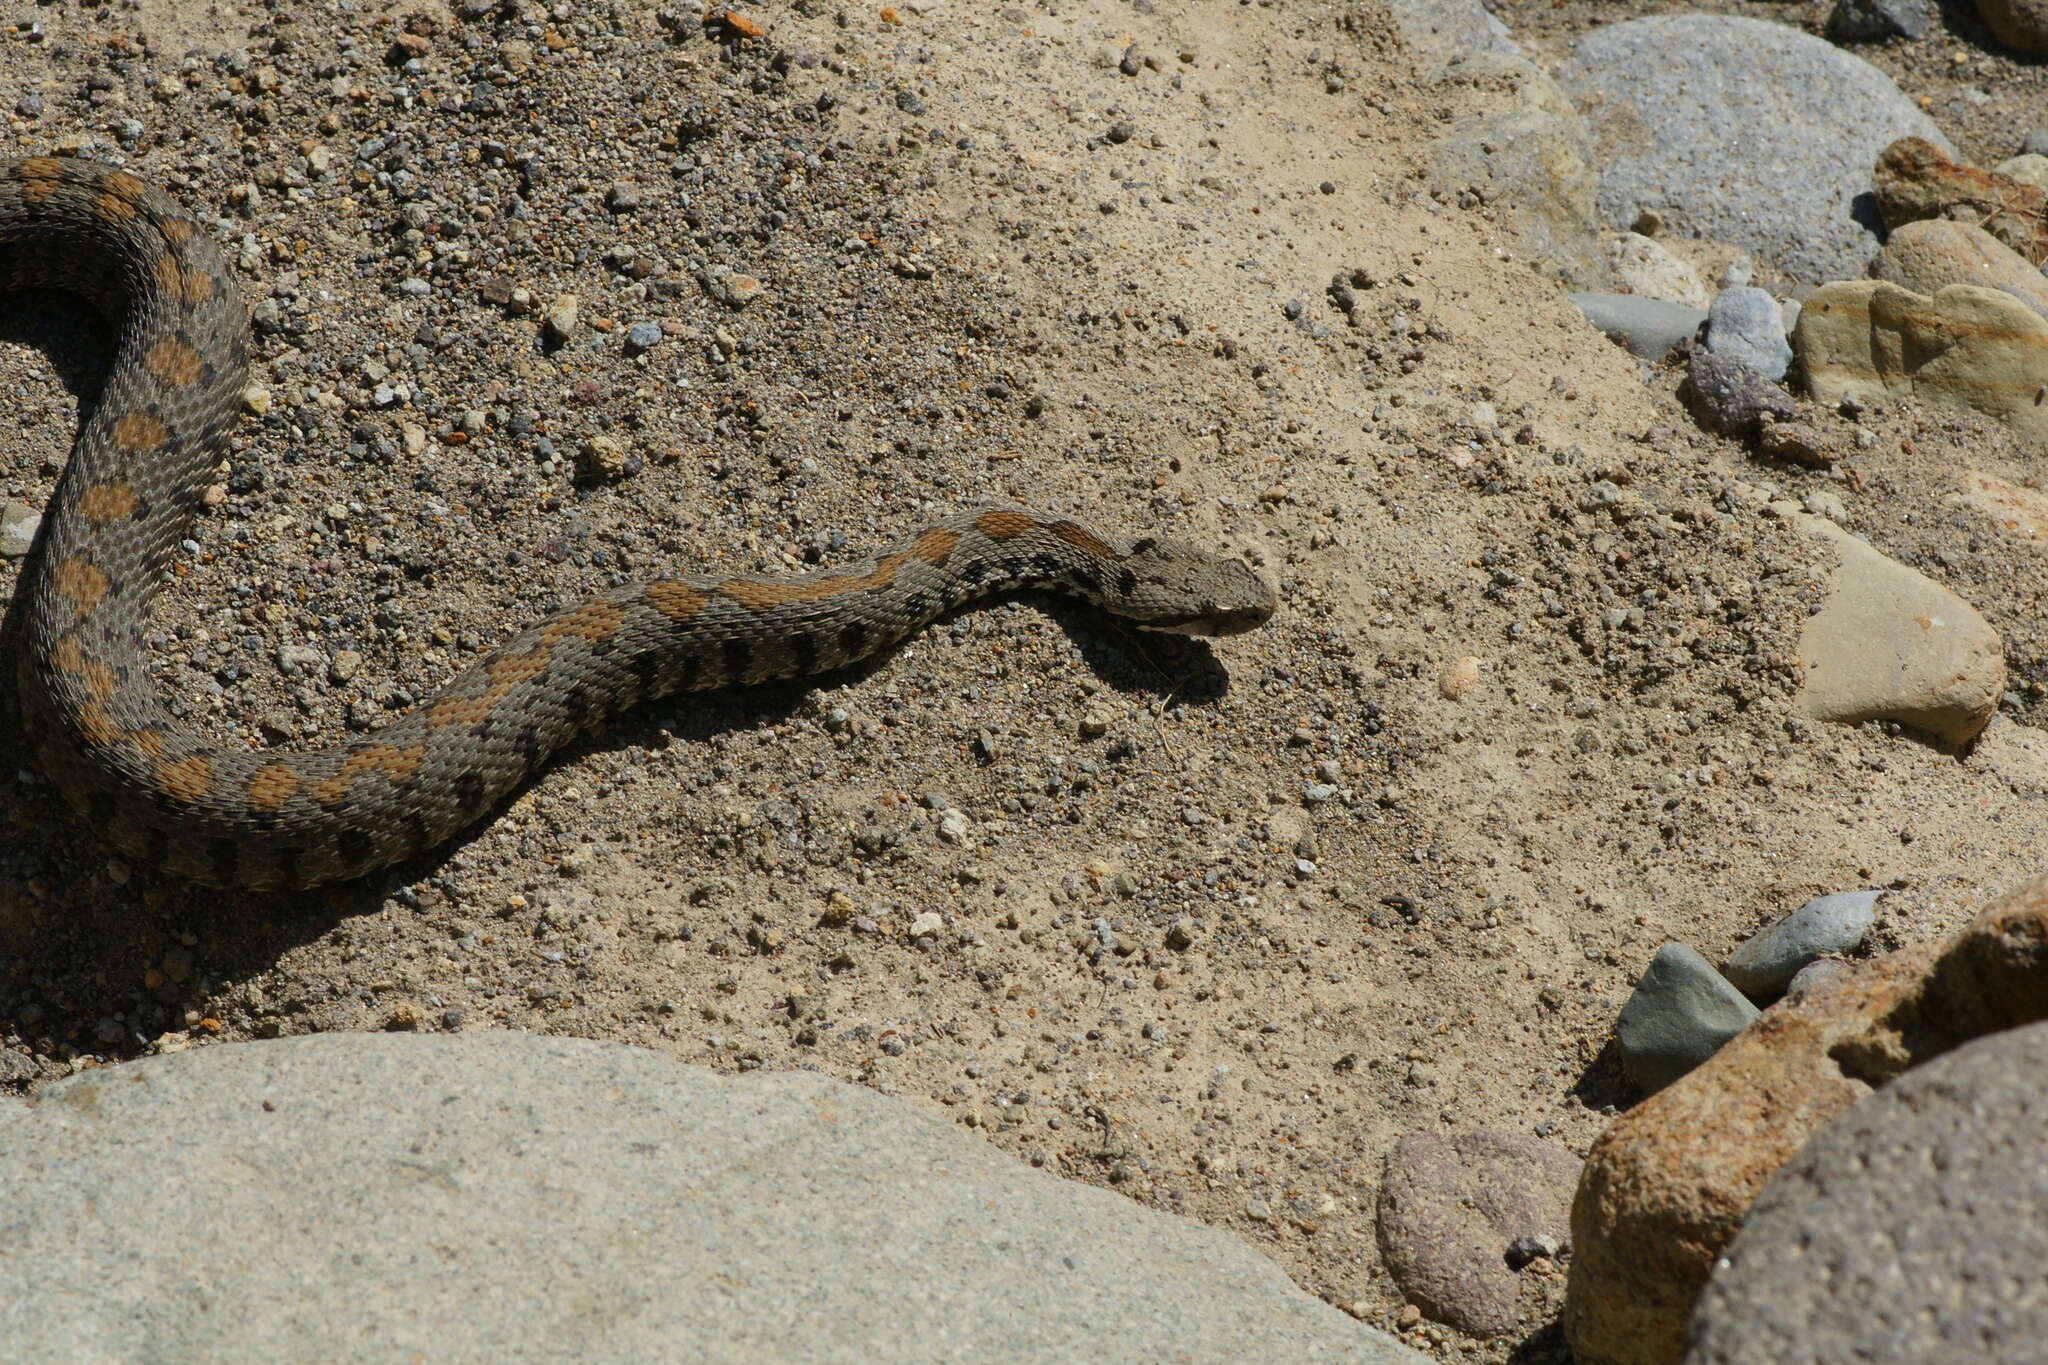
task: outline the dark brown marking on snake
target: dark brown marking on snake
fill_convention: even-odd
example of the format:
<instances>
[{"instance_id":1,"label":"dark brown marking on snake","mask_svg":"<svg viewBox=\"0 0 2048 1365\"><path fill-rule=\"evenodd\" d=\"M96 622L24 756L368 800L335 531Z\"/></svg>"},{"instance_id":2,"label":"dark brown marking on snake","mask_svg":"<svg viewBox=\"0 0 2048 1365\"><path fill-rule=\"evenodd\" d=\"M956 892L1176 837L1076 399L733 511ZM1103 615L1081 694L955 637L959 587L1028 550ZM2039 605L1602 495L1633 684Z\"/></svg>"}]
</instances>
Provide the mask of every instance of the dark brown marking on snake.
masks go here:
<instances>
[{"instance_id":1,"label":"dark brown marking on snake","mask_svg":"<svg viewBox=\"0 0 2048 1365\"><path fill-rule=\"evenodd\" d=\"M410 784L416 776L425 756L424 745L400 749L394 745L373 744L348 754L337 773L311 787L311 795L323 808L332 810L346 803L354 781L360 774L380 773L394 786L402 787Z\"/></svg>"},{"instance_id":2,"label":"dark brown marking on snake","mask_svg":"<svg viewBox=\"0 0 2048 1365\"><path fill-rule=\"evenodd\" d=\"M354 827L343 827L335 834L335 846L337 857L343 866L353 868L365 862L370 858L374 845L366 832Z\"/></svg>"},{"instance_id":3,"label":"dark brown marking on snake","mask_svg":"<svg viewBox=\"0 0 2048 1365\"><path fill-rule=\"evenodd\" d=\"M849 658L859 658L865 651L869 637L868 626L856 620L843 627L840 636L841 651Z\"/></svg>"},{"instance_id":4,"label":"dark brown marking on snake","mask_svg":"<svg viewBox=\"0 0 2048 1365\"><path fill-rule=\"evenodd\" d=\"M483 776L479 771L472 769L459 774L455 782L455 790L460 809L467 817L480 811L486 800L486 787Z\"/></svg>"}]
</instances>

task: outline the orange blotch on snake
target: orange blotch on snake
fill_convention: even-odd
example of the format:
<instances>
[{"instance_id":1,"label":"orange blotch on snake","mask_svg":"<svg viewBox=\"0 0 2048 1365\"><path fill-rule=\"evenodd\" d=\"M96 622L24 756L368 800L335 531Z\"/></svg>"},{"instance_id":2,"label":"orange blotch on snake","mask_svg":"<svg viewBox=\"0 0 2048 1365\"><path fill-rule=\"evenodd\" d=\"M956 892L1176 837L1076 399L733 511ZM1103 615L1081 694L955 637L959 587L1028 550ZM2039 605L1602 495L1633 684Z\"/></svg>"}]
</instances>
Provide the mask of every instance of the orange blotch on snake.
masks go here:
<instances>
[{"instance_id":1,"label":"orange blotch on snake","mask_svg":"<svg viewBox=\"0 0 2048 1365\"><path fill-rule=\"evenodd\" d=\"M108 577L101 569L82 557L72 557L57 564L51 571L51 582L55 591L70 602L78 616L84 616L95 610L104 598L109 585Z\"/></svg>"},{"instance_id":2,"label":"orange blotch on snake","mask_svg":"<svg viewBox=\"0 0 2048 1365\"><path fill-rule=\"evenodd\" d=\"M135 729L127 732L126 737L144 756L153 760L162 758L166 748L162 732L154 729Z\"/></svg>"},{"instance_id":3,"label":"orange blotch on snake","mask_svg":"<svg viewBox=\"0 0 2048 1365\"><path fill-rule=\"evenodd\" d=\"M682 625L693 619L702 609L708 600L706 594L679 580L664 580L648 584L644 591L647 601L673 623Z\"/></svg>"},{"instance_id":4,"label":"orange blotch on snake","mask_svg":"<svg viewBox=\"0 0 2048 1365\"><path fill-rule=\"evenodd\" d=\"M49 157L28 158L18 164L16 171L22 182L24 196L32 203L39 203L55 192L64 179L64 165L60 159Z\"/></svg>"},{"instance_id":5,"label":"orange blotch on snake","mask_svg":"<svg viewBox=\"0 0 2048 1365\"><path fill-rule=\"evenodd\" d=\"M159 285L175 299L187 307L193 307L212 297L215 288L213 280L202 270L184 267L175 250L167 250L158 258L154 268Z\"/></svg>"},{"instance_id":6,"label":"orange blotch on snake","mask_svg":"<svg viewBox=\"0 0 2048 1365\"><path fill-rule=\"evenodd\" d=\"M1048 528L1061 539L1089 553L1110 559L1120 558L1116 551L1084 528L1070 521L1058 521Z\"/></svg>"},{"instance_id":7,"label":"orange blotch on snake","mask_svg":"<svg viewBox=\"0 0 2048 1365\"><path fill-rule=\"evenodd\" d=\"M102 747L110 745L122 734L121 730L108 713L103 703L94 701L79 710L77 717L77 729L89 744Z\"/></svg>"},{"instance_id":8,"label":"orange blotch on snake","mask_svg":"<svg viewBox=\"0 0 2048 1365\"><path fill-rule=\"evenodd\" d=\"M141 410L132 410L115 421L112 432L113 439L125 454L148 454L161 447L168 437L167 428L156 418Z\"/></svg>"},{"instance_id":9,"label":"orange blotch on snake","mask_svg":"<svg viewBox=\"0 0 2048 1365\"><path fill-rule=\"evenodd\" d=\"M187 804L196 804L212 792L213 776L211 761L204 755L193 755L181 760L158 761L153 772L153 780L158 790L166 797Z\"/></svg>"},{"instance_id":10,"label":"orange blotch on snake","mask_svg":"<svg viewBox=\"0 0 2048 1365\"><path fill-rule=\"evenodd\" d=\"M173 218L160 221L158 225L159 230L166 240L173 243L181 243L194 236L197 231L197 226L188 219Z\"/></svg>"},{"instance_id":11,"label":"orange blotch on snake","mask_svg":"<svg viewBox=\"0 0 2048 1365\"><path fill-rule=\"evenodd\" d=\"M607 640L616 632L623 620L624 607L617 603L599 600L586 603L542 628L539 634L542 644L549 646L568 636L574 635L594 644Z\"/></svg>"},{"instance_id":12,"label":"orange blotch on snake","mask_svg":"<svg viewBox=\"0 0 2048 1365\"><path fill-rule=\"evenodd\" d=\"M133 516L140 504L140 499L132 483L124 481L91 485L81 495L77 504L81 514L94 526L101 526Z\"/></svg>"},{"instance_id":13,"label":"orange blotch on snake","mask_svg":"<svg viewBox=\"0 0 2048 1365\"><path fill-rule=\"evenodd\" d=\"M252 810L261 813L272 813L279 810L300 784L300 778L295 770L283 764L271 764L259 769L251 776L246 793L247 803Z\"/></svg>"},{"instance_id":14,"label":"orange blotch on snake","mask_svg":"<svg viewBox=\"0 0 2048 1365\"><path fill-rule=\"evenodd\" d=\"M161 381L174 387L183 387L194 383L203 376L205 367L204 360L193 346L181 336L174 335L160 340L145 355L145 365Z\"/></svg>"},{"instance_id":15,"label":"orange blotch on snake","mask_svg":"<svg viewBox=\"0 0 2048 1365\"><path fill-rule=\"evenodd\" d=\"M379 772L394 786L406 786L416 777L425 755L424 746L414 746L402 749L388 744L377 744L347 755L336 774L312 786L312 796L324 807L333 808L344 802L356 777L366 773Z\"/></svg>"},{"instance_id":16,"label":"orange blotch on snake","mask_svg":"<svg viewBox=\"0 0 2048 1365\"><path fill-rule=\"evenodd\" d=\"M923 532L912 546L910 553L917 558L936 567L943 566L960 540L956 533L940 528L933 528Z\"/></svg>"},{"instance_id":17,"label":"orange blotch on snake","mask_svg":"<svg viewBox=\"0 0 2048 1365\"><path fill-rule=\"evenodd\" d=\"M765 582L734 579L720 584L716 591L751 611L758 613L789 604L821 600L851 592L871 590L890 586L909 555L896 553L879 561L874 570L864 576Z\"/></svg>"},{"instance_id":18,"label":"orange blotch on snake","mask_svg":"<svg viewBox=\"0 0 2048 1365\"><path fill-rule=\"evenodd\" d=\"M990 511L976 520L976 528L991 539L1005 541L1034 529L1038 523L1031 517L1015 511Z\"/></svg>"},{"instance_id":19,"label":"orange blotch on snake","mask_svg":"<svg viewBox=\"0 0 2048 1365\"><path fill-rule=\"evenodd\" d=\"M95 211L104 220L112 222L124 221L132 217L146 192L143 182L123 171L111 171L101 177L99 183L102 193L95 205Z\"/></svg>"}]
</instances>

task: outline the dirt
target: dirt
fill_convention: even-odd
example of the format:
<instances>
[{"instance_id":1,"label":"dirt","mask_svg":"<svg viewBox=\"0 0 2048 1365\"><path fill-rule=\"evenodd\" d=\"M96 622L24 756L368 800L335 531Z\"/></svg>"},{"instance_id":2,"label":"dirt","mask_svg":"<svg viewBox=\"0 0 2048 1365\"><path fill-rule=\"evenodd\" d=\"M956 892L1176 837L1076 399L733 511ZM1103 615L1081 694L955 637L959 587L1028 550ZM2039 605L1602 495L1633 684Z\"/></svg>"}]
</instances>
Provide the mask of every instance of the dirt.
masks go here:
<instances>
[{"instance_id":1,"label":"dirt","mask_svg":"<svg viewBox=\"0 0 2048 1365\"><path fill-rule=\"evenodd\" d=\"M1645 375L1505 247L1499 207L1432 194L1421 162L1443 120L1507 92L1418 86L1383 14L1338 2L839 6L799 1L703 25L692 8L588 4L431 16L397 49L408 7L148 9L45 7L0 41L0 96L14 102L4 154L68 150L121 159L191 203L229 246L254 304L266 411L239 424L212 505L161 604L152 646L162 684L197 725L252 746L334 739L413 704L512 629L592 588L657 572L785 569L858 557L942 510L1012 498L1127 534L1167 531L1240 552L1281 586L1282 613L1259 633L1206 643L1137 636L1079 606L1031 596L960 614L869 667L799 685L655 703L549 766L505 811L437 856L332 892L272 897L192 892L109 856L22 760L0 763L0 1070L18 1088L148 1052L324 1030L511 1028L640 1044L721 1071L809 1067L898 1096L1029 1161L1227 1229L1276 1258L1303 1287L1448 1359L1547 1359L1563 1272L1536 1263L1522 1332L1485 1343L1406 1317L1374 1243L1380 1163L1401 1133L1484 1127L1538 1133L1577 1153L1632 1099L1608 1044L1616 1011L1657 946L1678 938L1714 958L1820 892L1881 886L1880 945L1941 933L2029 871L2043 835L2041 565L2017 505L2034 498L2031 457L1990 424L1904 407L1863 414L1873 442L1831 473L1766 462L1691 425L1668 371ZM2014 697L1975 752L1952 755L1889 726L1819 727L1791 714L1800 624L1819 604L1826 551L1760 509L1757 490L1840 499L1844 524L1963 594L2006 635ZM74 303L40 300L0 316L17 435L0 454L0 499L43 505L106 356L106 330ZM578 452L603 435L629 454L616 479L579 476ZM578 333L550 350L539 320L559 293L579 295ZM761 281L737 309L699 284L712 265ZM1530 42L1566 44L1581 6L1531 16ZM1991 122L1948 127L1968 156L2002 157ZM665 335L637 357L621 341L641 321Z\"/></svg>"}]
</instances>

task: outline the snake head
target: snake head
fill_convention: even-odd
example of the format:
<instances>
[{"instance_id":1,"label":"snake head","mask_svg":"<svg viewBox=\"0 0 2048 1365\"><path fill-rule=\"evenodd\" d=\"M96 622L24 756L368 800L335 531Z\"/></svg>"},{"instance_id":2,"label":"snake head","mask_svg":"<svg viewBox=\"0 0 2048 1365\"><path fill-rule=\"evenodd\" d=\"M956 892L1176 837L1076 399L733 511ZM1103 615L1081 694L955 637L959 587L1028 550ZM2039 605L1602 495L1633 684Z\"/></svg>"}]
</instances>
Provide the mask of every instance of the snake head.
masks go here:
<instances>
[{"instance_id":1,"label":"snake head","mask_svg":"<svg viewBox=\"0 0 2048 1365\"><path fill-rule=\"evenodd\" d=\"M1146 630L1198 636L1226 636L1252 630L1270 619L1278 604L1274 589L1242 561L1217 555L1185 542L1148 538L1137 541L1121 561L1122 572L1103 604L1106 609Z\"/></svg>"}]
</instances>

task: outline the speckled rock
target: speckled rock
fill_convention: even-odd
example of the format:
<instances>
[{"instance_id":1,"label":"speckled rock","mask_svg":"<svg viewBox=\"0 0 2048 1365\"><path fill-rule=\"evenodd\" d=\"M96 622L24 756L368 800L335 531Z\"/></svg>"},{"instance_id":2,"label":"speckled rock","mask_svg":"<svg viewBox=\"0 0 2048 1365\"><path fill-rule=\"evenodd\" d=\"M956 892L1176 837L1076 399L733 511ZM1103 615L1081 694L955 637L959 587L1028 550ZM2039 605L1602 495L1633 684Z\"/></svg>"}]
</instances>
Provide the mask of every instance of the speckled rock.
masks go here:
<instances>
[{"instance_id":1,"label":"speckled rock","mask_svg":"<svg viewBox=\"0 0 2048 1365\"><path fill-rule=\"evenodd\" d=\"M1774 383L1783 379L1792 359L1792 350L1786 338L1783 317L1777 300L1759 287L1744 285L1721 290L1710 305L1704 343L1713 353L1737 360Z\"/></svg>"},{"instance_id":2,"label":"speckled rock","mask_svg":"<svg viewBox=\"0 0 2048 1365\"><path fill-rule=\"evenodd\" d=\"M1825 518L1797 516L1797 527L1831 542L1839 552L1824 605L1802 628L1799 650L1806 673L1794 703L1801 713L1816 719L1852 724L1886 718L1922 730L1949 744L1963 744L1979 734L1994 713L2005 684L2004 650L1998 634L1974 608L1943 586L1888 557Z\"/></svg>"},{"instance_id":3,"label":"speckled rock","mask_svg":"<svg viewBox=\"0 0 2048 1365\"><path fill-rule=\"evenodd\" d=\"M1937 20L1932 0L1837 0L1829 14L1825 32L1836 42L1871 42L1897 36L1917 41L1931 32Z\"/></svg>"},{"instance_id":4,"label":"speckled rock","mask_svg":"<svg viewBox=\"0 0 2048 1365\"><path fill-rule=\"evenodd\" d=\"M1791 397L1785 390L1736 357L1702 349L1693 350L1687 361L1687 377L1681 394L1689 409L1704 428L1726 435L1749 437L1755 435L1766 419L1789 420L1798 411Z\"/></svg>"},{"instance_id":5,"label":"speckled rock","mask_svg":"<svg viewBox=\"0 0 2048 1365\"><path fill-rule=\"evenodd\" d=\"M1844 281L1823 286L1805 302L1792 341L1812 396L1829 405L1849 398L1861 402L1911 396L1928 403L1966 408L1995 416L2032 439L2048 441L2048 404L2037 400L2048 383L2048 320L2010 294L1978 285L1947 285L1929 297L1886 281Z\"/></svg>"},{"instance_id":6,"label":"speckled rock","mask_svg":"<svg viewBox=\"0 0 2048 1365\"><path fill-rule=\"evenodd\" d=\"M1577 103L1597 150L1600 216L1613 228L1628 227L1644 209L1658 212L1676 231L1740 245L1808 285L1859 275L1878 244L1855 202L1869 191L1869 169L1882 148L1898 137L1916 135L1946 145L1931 120L1878 69L1822 40L1778 23L1715 15L1660 15L1601 26L1586 35L1558 71L1559 82Z\"/></svg>"},{"instance_id":7,"label":"speckled rock","mask_svg":"<svg viewBox=\"0 0 2048 1365\"><path fill-rule=\"evenodd\" d=\"M1378 1234L1386 1265L1407 1298L1429 1317L1482 1337L1509 1332L1518 1323L1519 1274L1507 1263L1507 1247L1520 1237L1547 1238L1562 1244L1568 1235L1568 1210L1580 1162L1555 1144L1520 1134L1480 1130L1449 1134L1412 1134L1401 1139L1389 1153L1378 1199Z\"/></svg>"},{"instance_id":8,"label":"speckled rock","mask_svg":"<svg viewBox=\"0 0 2048 1365\"><path fill-rule=\"evenodd\" d=\"M2037 1024L1984 1037L1923 1064L1854 1106L1820 1132L1763 1188L1702 1295L1690 1329L1685 1365L1750 1365L1754 1362L1853 1361L1876 1365L1969 1361L1974 1365L2037 1365L2048 1334L2048 1190L2048 1025Z\"/></svg>"},{"instance_id":9,"label":"speckled rock","mask_svg":"<svg viewBox=\"0 0 2048 1365\"><path fill-rule=\"evenodd\" d=\"M1764 1184L1816 1132L1882 1084L1972 1038L2048 1018L2048 876L2017 887L1946 943L1911 949L1864 964L1772 1009L1703 1065L1623 1116L1594 1143L1583 1171L1571 1214L1574 1245L1564 1323L1578 1365L1671 1365L1680 1358L1694 1300Z\"/></svg>"},{"instance_id":10,"label":"speckled rock","mask_svg":"<svg viewBox=\"0 0 2048 1365\"><path fill-rule=\"evenodd\" d=\"M0 1145L0 1201L8 1220L0 1303L36 1307L8 1318L8 1359L50 1361L470 1359L916 1361L972 1359L1307 1360L1426 1365L1419 1356L1297 1289L1275 1265L1226 1235L1030 1169L951 1127L864 1089L805 1073L720 1076L638 1049L571 1039L486 1033L456 1036L334 1034L206 1048L84 1073L45 1089Z\"/></svg>"},{"instance_id":11,"label":"speckled rock","mask_svg":"<svg viewBox=\"0 0 2048 1365\"><path fill-rule=\"evenodd\" d=\"M1803 968L1825 955L1846 953L1859 946L1872 925L1879 891L1863 890L1820 896L1751 937L1732 954L1722 970L1728 981L1751 999L1761 1001L1776 999Z\"/></svg>"}]
</instances>

